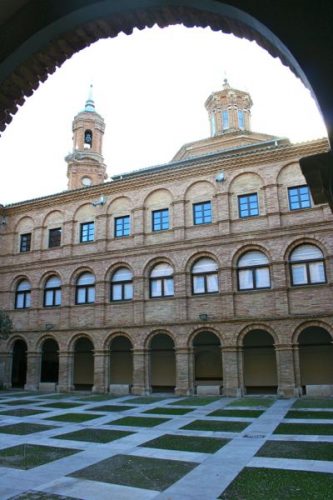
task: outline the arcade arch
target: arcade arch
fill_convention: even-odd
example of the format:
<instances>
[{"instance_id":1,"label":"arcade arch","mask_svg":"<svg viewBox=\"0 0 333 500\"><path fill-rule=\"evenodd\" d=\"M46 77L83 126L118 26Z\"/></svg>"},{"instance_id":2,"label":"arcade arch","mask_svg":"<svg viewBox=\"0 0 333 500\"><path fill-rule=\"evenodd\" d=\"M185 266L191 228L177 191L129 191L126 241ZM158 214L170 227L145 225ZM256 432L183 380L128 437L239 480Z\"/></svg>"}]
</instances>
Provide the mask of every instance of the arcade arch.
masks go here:
<instances>
[{"instance_id":1,"label":"arcade arch","mask_svg":"<svg viewBox=\"0 0 333 500\"><path fill-rule=\"evenodd\" d=\"M261 393L277 393L277 368L275 351L274 346L274 340L271 334L264 330L256 329L248 332L243 339L243 381L246 394Z\"/></svg>"}]
</instances>

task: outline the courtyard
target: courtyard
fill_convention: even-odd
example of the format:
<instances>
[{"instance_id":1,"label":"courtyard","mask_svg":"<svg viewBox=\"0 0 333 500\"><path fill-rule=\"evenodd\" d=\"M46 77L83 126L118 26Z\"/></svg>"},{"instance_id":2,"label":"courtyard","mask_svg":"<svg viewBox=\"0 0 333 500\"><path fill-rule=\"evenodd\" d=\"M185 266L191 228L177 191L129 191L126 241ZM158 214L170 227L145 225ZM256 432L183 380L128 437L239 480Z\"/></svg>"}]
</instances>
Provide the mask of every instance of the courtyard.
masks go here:
<instances>
[{"instance_id":1,"label":"courtyard","mask_svg":"<svg viewBox=\"0 0 333 500\"><path fill-rule=\"evenodd\" d=\"M127 396L113 397L109 395L78 392L67 394L49 394L13 391L0 391L0 499L125 499L137 500L152 499L268 499L333 499L333 399L278 399L272 396L250 396L242 398L208 397L175 397L170 394L160 394L144 397Z\"/></svg>"}]
</instances>

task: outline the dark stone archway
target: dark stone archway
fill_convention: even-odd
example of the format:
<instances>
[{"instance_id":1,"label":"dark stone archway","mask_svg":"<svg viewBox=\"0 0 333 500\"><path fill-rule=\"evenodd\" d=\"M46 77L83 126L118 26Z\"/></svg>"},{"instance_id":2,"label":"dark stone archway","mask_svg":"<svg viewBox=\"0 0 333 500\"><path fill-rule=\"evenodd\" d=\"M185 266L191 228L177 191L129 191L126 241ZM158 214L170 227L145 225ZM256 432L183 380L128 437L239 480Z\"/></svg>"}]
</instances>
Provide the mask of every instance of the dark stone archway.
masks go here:
<instances>
[{"instance_id":1,"label":"dark stone archway","mask_svg":"<svg viewBox=\"0 0 333 500\"><path fill-rule=\"evenodd\" d=\"M19 339L15 341L13 348L12 371L12 376L11 380L13 388L24 388L26 382L27 368L27 346L25 340Z\"/></svg>"},{"instance_id":2,"label":"dark stone archway","mask_svg":"<svg viewBox=\"0 0 333 500\"><path fill-rule=\"evenodd\" d=\"M274 344L274 340L270 333L263 330L252 330L245 335L243 343L243 360L244 386L247 394L273 393L277 393L277 368Z\"/></svg>"},{"instance_id":3,"label":"dark stone archway","mask_svg":"<svg viewBox=\"0 0 333 500\"><path fill-rule=\"evenodd\" d=\"M176 384L176 367L175 354L174 341L168 334L158 333L152 337L149 347L150 347L150 384L152 392L173 392Z\"/></svg>"}]
</instances>

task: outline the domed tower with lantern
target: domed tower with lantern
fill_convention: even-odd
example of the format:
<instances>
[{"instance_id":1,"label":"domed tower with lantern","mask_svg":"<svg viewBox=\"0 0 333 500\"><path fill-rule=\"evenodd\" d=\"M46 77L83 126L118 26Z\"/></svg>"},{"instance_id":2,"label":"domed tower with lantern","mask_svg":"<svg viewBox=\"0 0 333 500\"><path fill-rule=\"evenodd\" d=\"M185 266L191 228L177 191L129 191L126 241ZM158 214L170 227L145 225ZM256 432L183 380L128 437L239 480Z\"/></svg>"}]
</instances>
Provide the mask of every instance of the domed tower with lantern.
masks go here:
<instances>
[{"instance_id":1,"label":"domed tower with lantern","mask_svg":"<svg viewBox=\"0 0 333 500\"><path fill-rule=\"evenodd\" d=\"M73 152L67 155L65 159L68 164L67 174L68 180L68 189L71 190L101 184L107 179L106 170L106 166L102 154L102 143L105 126L104 119L95 110L95 105L92 94L92 84L88 96L84 109L75 116L72 126L73 134Z\"/></svg>"}]
</instances>

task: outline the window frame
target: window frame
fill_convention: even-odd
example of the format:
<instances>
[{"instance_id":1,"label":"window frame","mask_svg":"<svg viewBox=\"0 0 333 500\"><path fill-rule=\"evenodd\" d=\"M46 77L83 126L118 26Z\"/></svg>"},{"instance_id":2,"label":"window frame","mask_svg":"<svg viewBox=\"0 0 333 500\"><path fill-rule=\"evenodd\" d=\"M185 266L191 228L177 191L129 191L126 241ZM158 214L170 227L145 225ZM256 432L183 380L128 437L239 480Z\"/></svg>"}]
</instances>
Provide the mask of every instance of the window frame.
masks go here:
<instances>
[{"instance_id":1,"label":"window frame","mask_svg":"<svg viewBox=\"0 0 333 500\"><path fill-rule=\"evenodd\" d=\"M192 295L218 294L219 292L219 270L213 271L204 272L196 273L193 272L193 267L203 258L198 258L193 264L191 268L191 289ZM216 275L217 281L217 290L215 291L208 291L208 280L207 278L212 275ZM194 280L195 277L199 277L203 278L204 286L204 291L202 292L197 292L195 291ZM208 256L209 259L217 265L216 261Z\"/></svg>"},{"instance_id":2,"label":"window frame","mask_svg":"<svg viewBox=\"0 0 333 500\"><path fill-rule=\"evenodd\" d=\"M24 309L29 309L31 306L31 283L26 279L22 279L24 280L20 280L16 287L15 292L15 299L14 308L15 310ZM24 282L26 281L30 286L30 288L26 290L18 290L19 285ZM21 296L23 297L23 305L22 307L18 307L18 297L22 297ZM27 305L27 297L29 297L29 305Z\"/></svg>"},{"instance_id":3,"label":"window frame","mask_svg":"<svg viewBox=\"0 0 333 500\"><path fill-rule=\"evenodd\" d=\"M320 250L323 256L322 258L313 259L309 260L302 260L292 261L291 259L293 252L299 247L295 247L290 253L289 260L289 264L290 282L292 287L310 286L328 284L325 262L325 258L321 249L315 245L311 245ZM311 279L310 265L314 263L323 263L324 281L313 282ZM306 283L294 283L293 276L293 266L297 265L301 264L305 266L306 274L306 279L307 279ZM301 246L303 245L298 245Z\"/></svg>"},{"instance_id":4,"label":"window frame","mask_svg":"<svg viewBox=\"0 0 333 500\"><path fill-rule=\"evenodd\" d=\"M130 236L131 232L131 224L130 215L126 215L122 216L116 217L114 219L114 237L117 238L121 238ZM120 226L120 230L121 234L118 234L118 226L117 228L119 222L121 222ZM125 234L127 227L128 225L128 234ZM125 222L128 221L127 223Z\"/></svg>"},{"instance_id":5,"label":"window frame","mask_svg":"<svg viewBox=\"0 0 333 500\"><path fill-rule=\"evenodd\" d=\"M252 217L256 217L260 215L259 198L257 191L252 193L238 195L238 206L239 218L243 219L246 218ZM250 204L250 196L256 196L257 213L256 214L252 214L250 213L251 209ZM247 207L247 211L250 212L246 215L242 215L241 204L241 200L246 198L247 200L247 204L246 202Z\"/></svg>"},{"instance_id":6,"label":"window frame","mask_svg":"<svg viewBox=\"0 0 333 500\"><path fill-rule=\"evenodd\" d=\"M91 243L91 242L95 241L95 222L93 221L89 221L91 222L86 222L80 223L80 243ZM91 227L92 229L92 238L91 235ZM87 236L85 236L85 233L87 233ZM82 239L85 238L87 239Z\"/></svg>"},{"instance_id":7,"label":"window frame","mask_svg":"<svg viewBox=\"0 0 333 500\"><path fill-rule=\"evenodd\" d=\"M157 232L169 230L170 228L169 208L165 208L163 209L155 210L151 212L152 216L152 232ZM164 222L163 219L166 213L167 215L167 227L163 227L163 224L165 224L165 220ZM159 220L155 220L155 217L158 217ZM160 228L156 227L158 225L162 226Z\"/></svg>"},{"instance_id":8,"label":"window frame","mask_svg":"<svg viewBox=\"0 0 333 500\"><path fill-rule=\"evenodd\" d=\"M133 300L134 291L133 282L133 273L128 268L124 267L123 268L119 268L114 271L111 277L110 284L110 302L128 302ZM125 269L131 272L132 274L132 279L130 280L125 280L113 281L113 277L120 269ZM113 287L116 285L121 287L121 298L119 299L114 298ZM125 298L125 286L129 284L133 285L132 286L132 297L130 298Z\"/></svg>"},{"instance_id":9,"label":"window frame","mask_svg":"<svg viewBox=\"0 0 333 500\"><path fill-rule=\"evenodd\" d=\"M48 248L56 248L61 246L61 244L62 228L60 227L56 228L49 229Z\"/></svg>"},{"instance_id":10,"label":"window frame","mask_svg":"<svg viewBox=\"0 0 333 500\"><path fill-rule=\"evenodd\" d=\"M165 262L161 262L159 263L154 265L150 271L149 276L149 297L153 299L168 298L173 297L175 296L174 281L174 270L171 265ZM164 264L172 268L172 272L170 275L164 276L151 277L151 275L154 269L160 264ZM159 295L152 295L152 291L153 287L152 284L159 282L160 282L161 286L161 294ZM173 293L171 294L166 294L167 287L166 282L171 280L172 282Z\"/></svg>"},{"instance_id":11,"label":"window frame","mask_svg":"<svg viewBox=\"0 0 333 500\"><path fill-rule=\"evenodd\" d=\"M291 211L309 209L307 208L312 208L312 204L310 190L308 185L305 184L303 185L292 186L288 187L288 196L289 210ZM301 195L299 191L302 188L307 188L308 201L309 205L307 206L301 206L302 204ZM291 190L297 190L297 204L300 205L296 207L292 207L291 192Z\"/></svg>"},{"instance_id":12,"label":"window frame","mask_svg":"<svg viewBox=\"0 0 333 500\"><path fill-rule=\"evenodd\" d=\"M62 300L61 293L61 285L60 285L56 287L46 287L47 283L51 278L56 277L60 280L57 276L50 276L46 281L44 286L43 301L43 307L49 308L50 307L60 307L61 305L61 298ZM51 293L52 300L52 304L46 304L46 299L47 293ZM57 299L57 294L58 290L60 293L60 303L58 304L56 303Z\"/></svg>"},{"instance_id":13,"label":"window frame","mask_svg":"<svg viewBox=\"0 0 333 500\"><path fill-rule=\"evenodd\" d=\"M96 279L93 273L84 272L79 275L76 280L75 287L75 305L82 305L93 304L95 303L96 295ZM95 280L93 284L87 284L79 285L78 283L79 279L85 274L89 274L94 277L94 281ZM85 299L82 303L78 301L78 297L80 290L84 290L85 294ZM89 301L89 290L92 290L90 289L94 289L94 299L93 301Z\"/></svg>"},{"instance_id":14,"label":"window frame","mask_svg":"<svg viewBox=\"0 0 333 500\"><path fill-rule=\"evenodd\" d=\"M31 232L29 233L20 234L20 245L19 249L20 253L26 253L31 251Z\"/></svg>"},{"instance_id":15,"label":"window frame","mask_svg":"<svg viewBox=\"0 0 333 500\"><path fill-rule=\"evenodd\" d=\"M211 224L213 220L212 208L212 204L211 200L208 200L203 202L193 203L192 207L193 219L193 225L198 225ZM203 220L202 222L197 222L197 217L196 210L197 208L201 208L201 216ZM205 220L205 210L204 206L209 204L209 221Z\"/></svg>"}]
</instances>

